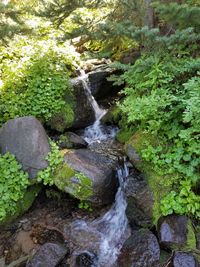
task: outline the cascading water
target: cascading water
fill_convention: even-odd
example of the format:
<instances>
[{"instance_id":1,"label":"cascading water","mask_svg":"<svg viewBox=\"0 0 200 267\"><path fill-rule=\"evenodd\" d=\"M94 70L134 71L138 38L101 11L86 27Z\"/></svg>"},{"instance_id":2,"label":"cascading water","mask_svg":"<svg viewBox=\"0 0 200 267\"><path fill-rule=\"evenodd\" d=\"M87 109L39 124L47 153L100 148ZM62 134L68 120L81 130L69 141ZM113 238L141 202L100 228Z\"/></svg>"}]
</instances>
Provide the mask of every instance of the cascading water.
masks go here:
<instances>
[{"instance_id":1,"label":"cascading water","mask_svg":"<svg viewBox=\"0 0 200 267\"><path fill-rule=\"evenodd\" d=\"M115 135L117 130L116 128L104 127L101 123L101 121L102 117L106 114L107 110L100 108L97 102L93 96L91 92L91 91L88 80L88 76L84 71L84 70L79 69L80 75L78 78L80 79L86 92L86 93L95 113L95 120L94 124L86 128L84 132L83 136L86 142L91 143L105 140L109 138L113 138Z\"/></svg>"},{"instance_id":2,"label":"cascading water","mask_svg":"<svg viewBox=\"0 0 200 267\"><path fill-rule=\"evenodd\" d=\"M88 223L83 220L76 220L72 226L71 231L73 235L78 235L80 234L85 237L81 240L82 244L79 243L79 250L75 252L75 256L82 254L80 253L96 254L97 256L96 260L91 267L114 267L118 257L121 248L124 242L128 237L130 233L128 225L128 221L125 212L127 204L124 192L125 182L125 178L129 175L129 171L125 162L123 166L117 170L117 176L119 180L119 186L118 190L116 194L115 201L110 210L105 213L101 218Z\"/></svg>"},{"instance_id":3,"label":"cascading water","mask_svg":"<svg viewBox=\"0 0 200 267\"><path fill-rule=\"evenodd\" d=\"M75 248L72 258L72 262L70 266L77 266L75 262L81 255L84 257L88 257L92 259L92 263L84 266L97 267L114 267L123 244L130 234L127 217L125 212L127 205L124 190L126 184L125 179L129 174L129 170L125 161L124 160L124 165L118 168L117 173L117 177L119 181L119 187L115 197L115 202L107 212L99 218L90 222L83 220L76 220L71 224L70 232ZM106 114L106 110L100 108L97 102L92 95L88 81L88 77L83 70L79 69L80 73L79 79L81 80L90 102L94 110L96 119L93 125L90 126L85 129L83 137L89 144L101 142L114 137L116 133L116 128L107 128L101 124L100 119ZM65 230L68 232L69 228Z\"/></svg>"}]
</instances>

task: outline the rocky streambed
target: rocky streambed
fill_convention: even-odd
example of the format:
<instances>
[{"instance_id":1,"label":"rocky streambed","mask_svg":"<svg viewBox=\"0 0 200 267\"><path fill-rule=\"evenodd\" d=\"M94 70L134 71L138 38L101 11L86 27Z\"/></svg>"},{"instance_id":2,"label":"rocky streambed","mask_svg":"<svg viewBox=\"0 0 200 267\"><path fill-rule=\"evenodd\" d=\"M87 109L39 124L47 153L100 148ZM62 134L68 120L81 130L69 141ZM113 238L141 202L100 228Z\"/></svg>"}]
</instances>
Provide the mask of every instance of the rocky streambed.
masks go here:
<instances>
[{"instance_id":1,"label":"rocky streambed","mask_svg":"<svg viewBox=\"0 0 200 267\"><path fill-rule=\"evenodd\" d=\"M54 177L55 185L38 188L33 184L30 188L35 190L27 204L27 199L21 200L18 217L0 227L0 266L15 267L103 267L198 267L200 255L200 241L197 229L198 223L185 216L171 215L166 217L162 217L155 223L153 217L154 196L144 175L133 166L134 160L139 160L133 150L126 152L125 148L114 139L118 129L114 126L109 126L101 124L105 119L106 110L95 101L105 95L105 88L101 93L100 86L110 88L105 83L105 78L109 72L103 70L95 72L83 73L74 82L84 96L77 106L78 114L73 128L61 135L57 133L53 135L64 155L64 165ZM47 134L41 123L31 116L8 121L0 130L0 150L2 154L8 151L14 154L23 167L29 174L30 179L34 181L38 171L47 167L49 163L44 159L50 150ZM91 188L87 203L80 202L77 198L78 194L84 194L77 173L84 174L84 178ZM54 123L58 120L51 120L51 128L57 129Z\"/></svg>"}]
</instances>

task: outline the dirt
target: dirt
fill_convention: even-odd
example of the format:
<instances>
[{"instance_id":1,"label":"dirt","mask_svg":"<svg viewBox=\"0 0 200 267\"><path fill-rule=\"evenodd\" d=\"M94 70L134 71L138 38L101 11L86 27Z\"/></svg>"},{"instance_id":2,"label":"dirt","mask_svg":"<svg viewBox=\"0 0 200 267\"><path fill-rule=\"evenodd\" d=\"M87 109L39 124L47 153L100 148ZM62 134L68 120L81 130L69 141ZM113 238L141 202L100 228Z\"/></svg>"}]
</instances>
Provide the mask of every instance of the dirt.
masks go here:
<instances>
[{"instance_id":1,"label":"dirt","mask_svg":"<svg viewBox=\"0 0 200 267\"><path fill-rule=\"evenodd\" d=\"M79 202L66 194L58 192L55 188L44 188L35 201L30 210L11 224L6 226L0 230L0 259L5 257L5 263L8 264L18 259L27 255L33 255L40 245L49 242L70 243L69 237L64 234L64 229L77 219L81 219L94 220L107 210L109 207L98 210L91 211L79 209L78 206Z\"/></svg>"}]
</instances>

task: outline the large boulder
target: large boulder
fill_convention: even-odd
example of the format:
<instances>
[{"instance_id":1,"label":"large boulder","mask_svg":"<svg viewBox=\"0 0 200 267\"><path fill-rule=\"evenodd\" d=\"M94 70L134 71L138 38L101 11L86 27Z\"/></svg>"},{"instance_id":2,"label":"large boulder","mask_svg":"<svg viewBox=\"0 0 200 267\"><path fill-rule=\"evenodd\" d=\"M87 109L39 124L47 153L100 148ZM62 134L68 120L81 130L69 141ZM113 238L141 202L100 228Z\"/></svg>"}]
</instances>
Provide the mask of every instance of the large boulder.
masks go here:
<instances>
[{"instance_id":1,"label":"large boulder","mask_svg":"<svg viewBox=\"0 0 200 267\"><path fill-rule=\"evenodd\" d=\"M38 172L44 169L48 166L48 162L45 159L49 152L50 152L50 148L47 136L43 127L39 121L35 117L31 116L26 116L28 117L23 117L10 120L1 127L0 132L0 153L4 154L7 152L14 154L16 158L22 165L24 171L28 172L29 176L31 179L36 177Z\"/></svg>"},{"instance_id":2,"label":"large boulder","mask_svg":"<svg viewBox=\"0 0 200 267\"><path fill-rule=\"evenodd\" d=\"M158 231L159 241L162 247L169 249L182 249L189 250L196 249L196 239L193 227L191 221L185 216L173 215L169 215L171 216L162 217L158 222Z\"/></svg>"},{"instance_id":3,"label":"large boulder","mask_svg":"<svg viewBox=\"0 0 200 267\"><path fill-rule=\"evenodd\" d=\"M142 175L137 171L133 169L130 175L126 178L126 182L125 193L127 199L127 203L126 214L130 224L134 226L135 225L145 227L151 226L152 222L153 204L154 204L153 195L146 181Z\"/></svg>"},{"instance_id":4,"label":"large boulder","mask_svg":"<svg viewBox=\"0 0 200 267\"><path fill-rule=\"evenodd\" d=\"M125 242L122 248L121 253L119 256L118 262L118 266L123 267L159 267L160 250L158 242L155 236L150 231L146 230L141 230L139 231L133 231L132 235Z\"/></svg>"},{"instance_id":5,"label":"large boulder","mask_svg":"<svg viewBox=\"0 0 200 267\"><path fill-rule=\"evenodd\" d=\"M26 265L26 267L56 267L63 259L69 252L68 248L67 248L62 245L51 243L47 243L45 244L39 248L33 257Z\"/></svg>"},{"instance_id":6,"label":"large boulder","mask_svg":"<svg viewBox=\"0 0 200 267\"><path fill-rule=\"evenodd\" d=\"M77 150L69 150L65 151L64 163L63 167L58 170L54 177L54 181L56 185L59 189L63 190L82 200L87 200L98 206L105 205L113 202L117 188L118 184L117 180L115 176L115 164L108 158L98 153L91 151L87 149L79 149Z\"/></svg>"}]
</instances>

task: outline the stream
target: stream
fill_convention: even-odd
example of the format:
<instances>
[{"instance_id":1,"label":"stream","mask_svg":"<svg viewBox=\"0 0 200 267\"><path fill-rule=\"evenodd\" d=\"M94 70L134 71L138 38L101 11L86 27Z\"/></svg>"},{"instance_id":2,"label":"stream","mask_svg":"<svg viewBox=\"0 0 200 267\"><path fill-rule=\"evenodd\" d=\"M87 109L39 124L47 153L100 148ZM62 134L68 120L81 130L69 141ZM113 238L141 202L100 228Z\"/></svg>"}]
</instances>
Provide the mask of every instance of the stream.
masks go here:
<instances>
[{"instance_id":1,"label":"stream","mask_svg":"<svg viewBox=\"0 0 200 267\"><path fill-rule=\"evenodd\" d=\"M121 248L124 242L130 234L127 218L125 212L127 205L124 192L125 182L126 178L129 174L129 170L124 159L124 164L118 167L116 174L116 178L119 182L119 187L115 197L115 201L109 210L99 218L93 221L88 222L84 220L75 220L71 226L71 234L76 236L78 241L78 245L74 252L74 261L78 259L81 267L81 261L88 261L90 265L85 265L83 266L100 267L114 267L118 257ZM101 118L106 114L106 110L99 107L98 103L92 95L86 74L82 70L80 77L89 100L94 110L96 120L92 125L86 128L83 134L84 139L91 145L94 143L98 143L105 142L114 138L118 129L105 126L101 124ZM75 264L77 264L77 260Z\"/></svg>"}]
</instances>

